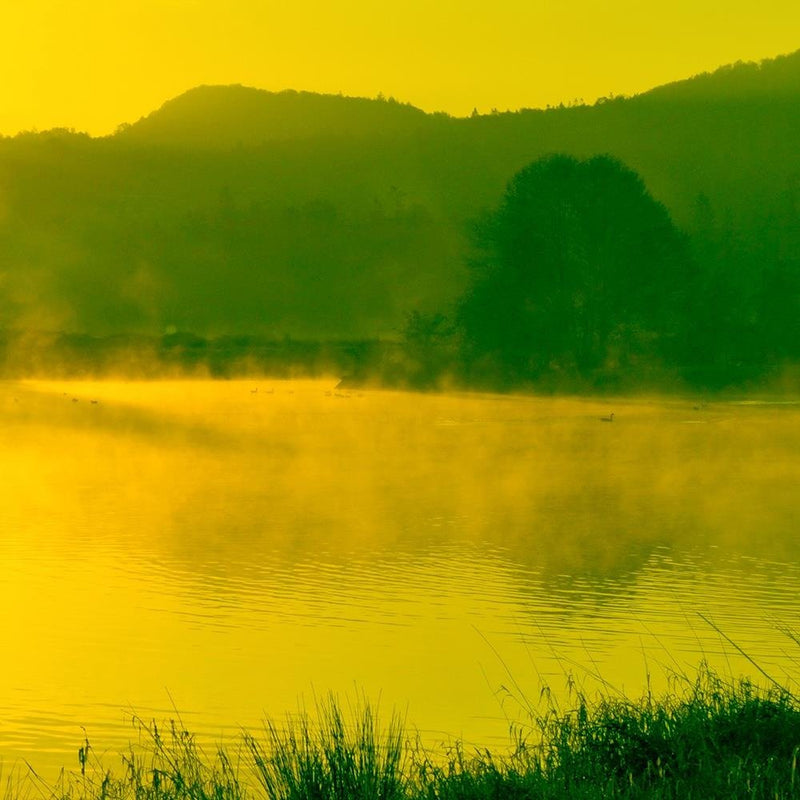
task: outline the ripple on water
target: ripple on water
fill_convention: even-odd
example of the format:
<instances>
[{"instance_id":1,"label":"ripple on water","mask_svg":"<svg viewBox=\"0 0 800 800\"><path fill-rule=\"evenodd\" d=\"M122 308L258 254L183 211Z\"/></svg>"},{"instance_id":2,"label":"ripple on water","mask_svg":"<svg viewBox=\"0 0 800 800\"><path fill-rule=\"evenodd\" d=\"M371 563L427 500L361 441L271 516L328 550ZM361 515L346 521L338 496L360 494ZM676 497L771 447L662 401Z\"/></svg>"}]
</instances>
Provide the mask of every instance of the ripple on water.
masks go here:
<instances>
[{"instance_id":1,"label":"ripple on water","mask_svg":"<svg viewBox=\"0 0 800 800\"><path fill-rule=\"evenodd\" d=\"M536 697L541 680L563 694L569 672L591 689L606 681L635 695L643 689L646 670L691 670L703 656L722 670L754 671L732 643L777 675L797 668L799 648L780 628L800 620L795 542L800 414L792 407L712 405L701 412L721 425L680 425L695 416L689 404L617 402L614 428L596 423L610 406L592 401L434 397L379 393L335 404L323 384L275 385L274 395L255 398L249 383L92 386L106 413L101 426L78 417L89 407L58 411L59 387L39 388L41 408L0 445L13 476L0 490L3 643L15 657L0 663L0 755L8 762L21 757L48 769L71 764L86 728L93 745L110 750L131 738L131 715L169 719L176 711L208 740L296 708L298 697L356 688L408 711L408 720L437 740L450 733L474 743L506 742L509 710L495 694L511 678Z\"/></svg>"}]
</instances>

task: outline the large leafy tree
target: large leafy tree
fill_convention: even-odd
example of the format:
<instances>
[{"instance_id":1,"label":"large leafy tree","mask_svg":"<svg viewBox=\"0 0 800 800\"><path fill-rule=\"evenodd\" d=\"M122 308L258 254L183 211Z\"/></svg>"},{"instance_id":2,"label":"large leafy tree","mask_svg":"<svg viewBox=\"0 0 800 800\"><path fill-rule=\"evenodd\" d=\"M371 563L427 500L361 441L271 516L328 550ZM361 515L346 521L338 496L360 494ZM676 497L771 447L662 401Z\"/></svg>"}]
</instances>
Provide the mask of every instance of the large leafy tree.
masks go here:
<instances>
[{"instance_id":1,"label":"large leafy tree","mask_svg":"<svg viewBox=\"0 0 800 800\"><path fill-rule=\"evenodd\" d=\"M490 367L510 382L534 378L548 371L564 371L583 376L616 368L632 368L654 358L667 362L679 360L685 355L693 270L686 240L672 222L664 206L653 199L637 174L612 157L598 156L582 162L566 155L553 155L534 162L514 175L497 210L476 226L475 280L460 305L459 318L470 363Z\"/></svg>"}]
</instances>

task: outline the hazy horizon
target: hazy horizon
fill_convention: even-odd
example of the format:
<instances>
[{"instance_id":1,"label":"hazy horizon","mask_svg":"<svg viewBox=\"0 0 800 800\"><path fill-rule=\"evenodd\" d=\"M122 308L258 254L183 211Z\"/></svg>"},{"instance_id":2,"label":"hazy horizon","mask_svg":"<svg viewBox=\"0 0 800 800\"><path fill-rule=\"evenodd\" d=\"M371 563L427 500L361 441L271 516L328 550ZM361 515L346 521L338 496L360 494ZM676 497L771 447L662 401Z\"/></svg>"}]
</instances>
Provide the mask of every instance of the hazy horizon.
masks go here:
<instances>
[{"instance_id":1,"label":"hazy horizon","mask_svg":"<svg viewBox=\"0 0 800 800\"><path fill-rule=\"evenodd\" d=\"M473 106L471 110L450 111L440 108L424 107L406 98L388 94L380 90L374 95L361 95L353 93L317 90L299 86L293 87L271 88L238 82L218 83L200 83L188 86L158 103L135 118L121 120L106 130L90 130L90 126L60 124L20 127L12 131L0 130L0 137L12 137L22 133L36 133L51 130L67 130L97 138L112 135L124 128L149 117L177 98L203 88L241 87L276 95L289 93L339 97L360 100L392 100L428 114L444 113L453 118L467 118L476 112L481 115L499 112L515 112L523 110L538 110L580 104L591 105L605 98L635 97L665 86L682 83L739 64L763 64L793 55L798 49L753 59L741 59L719 64L695 73L673 77L661 83L643 87L631 92L620 92L612 91L587 97L577 96L537 105L521 105L514 107L501 108L496 105L484 108ZM4 116L0 110L0 121Z\"/></svg>"},{"instance_id":2,"label":"hazy horizon","mask_svg":"<svg viewBox=\"0 0 800 800\"><path fill-rule=\"evenodd\" d=\"M0 617L8 655L0 665L0 765L7 765L7 794L85 798L276 795L261 762L305 795L321 766L339 791L354 764L361 792L411 798L427 776L443 776L444 793L503 794L507 775L549 780L568 764L565 787L621 793L662 792L657 775L695 796L781 795L754 781L779 776L793 797L800 730L800 549L796 547L800 494L800 2L675 0L671 3L419 0L400 3L171 0L34 0L5 6L0 37L0 487ZM371 741L372 717L355 718L356 749L332 715L332 749L303 723L305 698L328 694L408 715L408 758L388 769L392 740ZM253 751L227 744L251 729L279 748ZM560 746L576 742L599 766L590 770ZM776 727L777 710L791 710L796 741ZM640 709L645 728L627 725L627 708ZM689 781L719 772L705 792Z\"/></svg>"},{"instance_id":3,"label":"hazy horizon","mask_svg":"<svg viewBox=\"0 0 800 800\"><path fill-rule=\"evenodd\" d=\"M357 2L331 8L312 0L288 10L245 1L231 9L196 0L107 5L91 0L67 6L52 0L42 0L8 10L0 61L5 79L0 107L0 134L8 136L22 131L66 128L103 136L154 111L166 101L198 85L240 84L270 91L294 90L359 97L390 96L428 112L443 111L454 116L541 107L583 100L586 104L610 95L632 95L740 61L759 61L796 51L800 8L781 0L770 0L757 8L738 2L727 5L723 14L710 4L674 3L660 10L656 28L650 16L627 4L599 8L584 0L557 9L505 0L488 8L441 2L433 9L416 2L385 8L378 18L370 7Z\"/></svg>"}]
</instances>

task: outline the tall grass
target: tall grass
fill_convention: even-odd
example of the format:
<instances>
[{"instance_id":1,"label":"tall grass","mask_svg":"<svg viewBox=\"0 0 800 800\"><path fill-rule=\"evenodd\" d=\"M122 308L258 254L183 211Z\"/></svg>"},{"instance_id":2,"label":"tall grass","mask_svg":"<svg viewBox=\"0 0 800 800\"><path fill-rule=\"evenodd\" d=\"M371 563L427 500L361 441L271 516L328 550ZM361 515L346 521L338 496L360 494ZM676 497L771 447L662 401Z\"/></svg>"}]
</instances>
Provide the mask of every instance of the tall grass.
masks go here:
<instances>
[{"instance_id":1,"label":"tall grass","mask_svg":"<svg viewBox=\"0 0 800 800\"><path fill-rule=\"evenodd\" d=\"M368 703L347 707L331 698L320 704L314 717L305 714L283 727L268 722L260 736L244 734L236 746L207 755L182 725L173 724L165 730L139 723L147 745L123 754L121 771L113 775L95 757L87 740L79 751L79 769L64 773L55 787L37 786L34 795L75 800L319 800L521 800L525 798L658 798L679 800L718 798L800 798L800 702L789 690L774 684L762 688L745 679L727 680L702 666L693 680L678 675L669 692L656 699L648 694L638 701L607 697L591 704L579 691L573 691L570 710L560 711L552 704L535 715L529 735L517 737L510 750L500 756L485 750L470 752L461 744L443 752L428 750L406 732L396 715L384 726ZM5 791L8 798L24 794L19 781Z\"/></svg>"},{"instance_id":2,"label":"tall grass","mask_svg":"<svg viewBox=\"0 0 800 800\"><path fill-rule=\"evenodd\" d=\"M403 728L398 718L393 716L386 730L382 731L371 707L366 703L357 710L350 725L346 720L341 707L332 697L318 707L319 721L314 725L305 714L292 726L282 731L269 721L266 727L266 744L247 733L244 738L245 748L252 760L259 785L270 800L314 800L319 797L340 800L400 800L408 796L408 752Z\"/></svg>"}]
</instances>

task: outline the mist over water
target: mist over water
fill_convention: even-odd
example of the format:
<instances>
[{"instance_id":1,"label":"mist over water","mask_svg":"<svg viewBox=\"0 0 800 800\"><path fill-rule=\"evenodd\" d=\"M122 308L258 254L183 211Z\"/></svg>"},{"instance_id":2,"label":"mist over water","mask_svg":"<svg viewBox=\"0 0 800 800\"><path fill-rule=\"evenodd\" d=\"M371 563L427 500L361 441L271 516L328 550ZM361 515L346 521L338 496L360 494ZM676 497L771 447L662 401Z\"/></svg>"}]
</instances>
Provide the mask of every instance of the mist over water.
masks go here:
<instances>
[{"instance_id":1,"label":"mist over water","mask_svg":"<svg viewBox=\"0 0 800 800\"><path fill-rule=\"evenodd\" d=\"M647 399L602 400L476 395L424 395L335 389L335 381L23 382L0 384L2 483L0 487L0 610L5 657L0 662L0 756L8 765L23 757L46 774L73 763L85 729L96 750L118 750L136 735L130 717L167 719L179 711L186 725L212 741L292 711L331 689L345 695L359 692L405 712L429 744L462 736L468 744L505 744L510 719L520 719L513 681L534 699L543 681L565 702L568 671L591 691L605 681L637 697L650 670L655 689L666 684L665 668L691 670L703 657L723 671L758 675L754 667L697 614L701 612L776 679L797 678L797 649L780 629L800 620L795 532L800 504L800 404Z\"/></svg>"}]
</instances>

